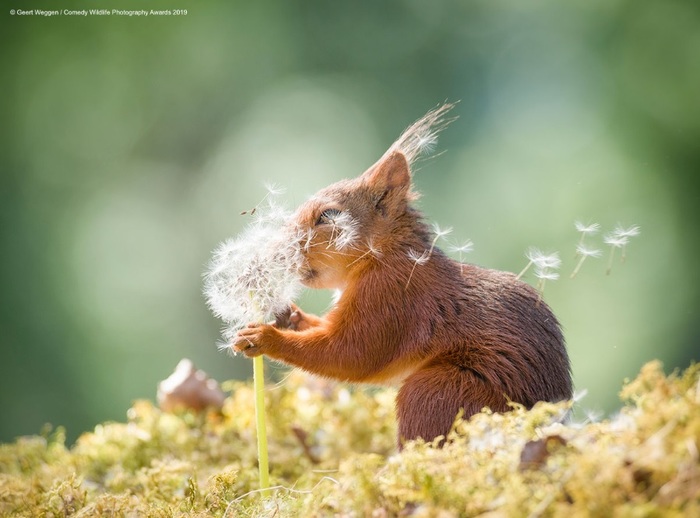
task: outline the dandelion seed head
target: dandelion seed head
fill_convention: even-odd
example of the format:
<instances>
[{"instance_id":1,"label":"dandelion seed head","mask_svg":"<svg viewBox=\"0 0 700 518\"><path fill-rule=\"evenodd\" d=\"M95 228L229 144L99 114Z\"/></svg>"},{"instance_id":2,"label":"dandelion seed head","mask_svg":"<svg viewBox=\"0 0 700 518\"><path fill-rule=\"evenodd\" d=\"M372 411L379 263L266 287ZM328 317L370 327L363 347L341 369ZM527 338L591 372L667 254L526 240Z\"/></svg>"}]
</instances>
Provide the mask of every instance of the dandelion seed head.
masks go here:
<instances>
[{"instance_id":1,"label":"dandelion seed head","mask_svg":"<svg viewBox=\"0 0 700 518\"><path fill-rule=\"evenodd\" d=\"M584 257L589 257L598 258L602 256L602 250L590 248L583 244L579 244L576 248L577 254Z\"/></svg>"},{"instance_id":2,"label":"dandelion seed head","mask_svg":"<svg viewBox=\"0 0 700 518\"><path fill-rule=\"evenodd\" d=\"M593 235L599 232L601 227L599 223L594 223L586 225L579 221L575 221L574 225L575 225L577 231L585 235Z\"/></svg>"},{"instance_id":3,"label":"dandelion seed head","mask_svg":"<svg viewBox=\"0 0 700 518\"><path fill-rule=\"evenodd\" d=\"M278 209L274 213L258 216L239 236L227 240L214 250L210 264L204 276L204 294L211 311L225 323L223 338L230 340L240 328L250 322L266 321L288 308L301 289L299 269L302 259L299 231L288 224L288 214Z\"/></svg>"}]
</instances>

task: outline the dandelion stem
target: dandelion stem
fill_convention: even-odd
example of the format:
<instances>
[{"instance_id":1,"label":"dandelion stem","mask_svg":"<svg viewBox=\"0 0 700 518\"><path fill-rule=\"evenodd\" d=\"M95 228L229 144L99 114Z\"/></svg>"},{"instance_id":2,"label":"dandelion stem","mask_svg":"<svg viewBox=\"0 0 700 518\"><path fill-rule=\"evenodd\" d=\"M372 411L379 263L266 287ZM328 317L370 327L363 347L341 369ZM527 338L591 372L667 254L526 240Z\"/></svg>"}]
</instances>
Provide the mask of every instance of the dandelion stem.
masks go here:
<instances>
[{"instance_id":1,"label":"dandelion stem","mask_svg":"<svg viewBox=\"0 0 700 518\"><path fill-rule=\"evenodd\" d=\"M417 265L426 263L431 257L436 245L436 242L442 237L448 234L452 231L452 228L441 230L438 225L434 225L435 231L435 236L428 251L423 253L420 257L414 259L414 264L408 278L408 280L404 290L407 290Z\"/></svg>"},{"instance_id":2,"label":"dandelion stem","mask_svg":"<svg viewBox=\"0 0 700 518\"><path fill-rule=\"evenodd\" d=\"M534 261L529 261L523 270L516 276L516 280L519 280L529 269L532 266L533 262Z\"/></svg>"},{"instance_id":3,"label":"dandelion stem","mask_svg":"<svg viewBox=\"0 0 700 518\"><path fill-rule=\"evenodd\" d=\"M255 411L256 420L257 442L259 470L259 481L262 497L268 497L270 493L267 438L266 429L264 386L264 368L263 355L254 358L253 363L254 371Z\"/></svg>"},{"instance_id":4,"label":"dandelion stem","mask_svg":"<svg viewBox=\"0 0 700 518\"><path fill-rule=\"evenodd\" d=\"M537 289L538 290L540 299L543 297L545 282L546 282L544 278L540 278L542 279L539 279Z\"/></svg>"},{"instance_id":5,"label":"dandelion stem","mask_svg":"<svg viewBox=\"0 0 700 518\"><path fill-rule=\"evenodd\" d=\"M570 277L572 280L577 275L581 267L587 256L587 255L582 254L579 252L577 252L577 255L580 255L580 258L575 268L571 274Z\"/></svg>"},{"instance_id":6,"label":"dandelion stem","mask_svg":"<svg viewBox=\"0 0 700 518\"><path fill-rule=\"evenodd\" d=\"M611 250L609 258L608 266L606 271L606 275L610 275L611 272L614 259L615 251L616 246L611 246Z\"/></svg>"}]
</instances>

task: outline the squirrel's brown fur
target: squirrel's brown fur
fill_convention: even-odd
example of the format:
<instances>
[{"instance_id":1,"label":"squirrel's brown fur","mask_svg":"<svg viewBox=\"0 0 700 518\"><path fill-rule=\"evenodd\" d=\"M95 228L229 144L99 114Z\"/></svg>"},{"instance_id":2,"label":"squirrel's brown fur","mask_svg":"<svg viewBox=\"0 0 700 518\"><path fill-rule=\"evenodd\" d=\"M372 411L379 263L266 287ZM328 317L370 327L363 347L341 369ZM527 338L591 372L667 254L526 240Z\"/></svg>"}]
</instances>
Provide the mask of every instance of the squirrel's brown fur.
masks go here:
<instances>
[{"instance_id":1,"label":"squirrel's brown fur","mask_svg":"<svg viewBox=\"0 0 700 518\"><path fill-rule=\"evenodd\" d=\"M569 361L558 321L536 291L509 273L454 262L434 246L433 235L412 205L410 165L401 149L392 149L359 178L341 181L322 190L297 210L294 223L305 233L303 277L305 285L316 288L333 288L343 291L335 305L323 318L305 313L296 307L275 325L254 324L240 331L233 345L248 356L265 355L322 376L352 382L379 384L400 383L397 399L399 442L419 437L429 441L448 432L460 409L466 418L486 407L496 411L507 411L509 400L529 407L538 401L557 401L572 397Z\"/></svg>"}]
</instances>

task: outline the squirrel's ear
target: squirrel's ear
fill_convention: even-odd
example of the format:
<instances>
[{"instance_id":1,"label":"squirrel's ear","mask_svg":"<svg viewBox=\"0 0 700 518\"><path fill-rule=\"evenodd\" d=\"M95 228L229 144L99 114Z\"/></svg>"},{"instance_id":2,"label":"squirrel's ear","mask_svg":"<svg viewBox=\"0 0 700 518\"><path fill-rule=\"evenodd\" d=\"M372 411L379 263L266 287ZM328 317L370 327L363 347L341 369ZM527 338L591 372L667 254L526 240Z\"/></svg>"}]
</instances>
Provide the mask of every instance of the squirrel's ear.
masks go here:
<instances>
[{"instance_id":1,"label":"squirrel's ear","mask_svg":"<svg viewBox=\"0 0 700 518\"><path fill-rule=\"evenodd\" d=\"M396 151L387 156L383 157L362 175L362 177L368 185L383 190L391 190L404 188L408 189L411 180L408 161L402 152Z\"/></svg>"}]
</instances>

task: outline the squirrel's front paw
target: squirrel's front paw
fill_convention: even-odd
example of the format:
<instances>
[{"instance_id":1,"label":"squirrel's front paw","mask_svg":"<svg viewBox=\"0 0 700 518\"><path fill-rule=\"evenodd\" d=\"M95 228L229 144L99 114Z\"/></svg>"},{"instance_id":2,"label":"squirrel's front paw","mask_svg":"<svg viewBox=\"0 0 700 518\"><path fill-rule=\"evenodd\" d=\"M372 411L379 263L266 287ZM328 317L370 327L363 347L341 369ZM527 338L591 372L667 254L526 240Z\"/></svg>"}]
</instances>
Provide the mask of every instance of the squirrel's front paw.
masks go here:
<instances>
[{"instance_id":1,"label":"squirrel's front paw","mask_svg":"<svg viewBox=\"0 0 700 518\"><path fill-rule=\"evenodd\" d=\"M276 316L274 326L280 329L287 329L297 331L303 330L307 327L304 323L304 313L295 305L293 304L283 312L277 315Z\"/></svg>"},{"instance_id":2,"label":"squirrel's front paw","mask_svg":"<svg viewBox=\"0 0 700 518\"><path fill-rule=\"evenodd\" d=\"M313 315L309 315L303 312L299 307L293 304L283 312L277 315L274 324L278 329L287 329L295 331L303 331L315 326L318 318Z\"/></svg>"},{"instance_id":3,"label":"squirrel's front paw","mask_svg":"<svg viewBox=\"0 0 700 518\"><path fill-rule=\"evenodd\" d=\"M233 349L244 354L249 358L258 356L265 353L265 351L275 343L278 337L278 330L270 324L251 324L247 327L239 330L232 344Z\"/></svg>"}]
</instances>

